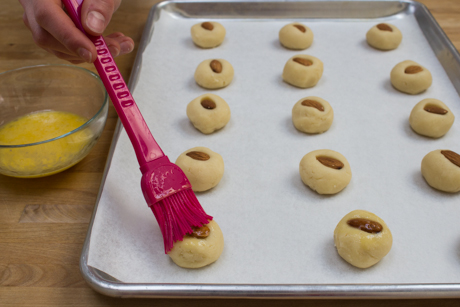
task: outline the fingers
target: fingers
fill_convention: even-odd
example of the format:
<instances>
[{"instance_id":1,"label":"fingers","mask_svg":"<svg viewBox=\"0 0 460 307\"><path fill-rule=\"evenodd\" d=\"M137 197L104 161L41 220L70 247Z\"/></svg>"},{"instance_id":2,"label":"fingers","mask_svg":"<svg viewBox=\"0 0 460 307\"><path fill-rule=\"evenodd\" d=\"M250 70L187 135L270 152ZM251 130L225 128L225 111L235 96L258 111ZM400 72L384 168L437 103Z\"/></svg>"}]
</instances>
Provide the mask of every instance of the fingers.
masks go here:
<instances>
[{"instance_id":1,"label":"fingers","mask_svg":"<svg viewBox=\"0 0 460 307\"><path fill-rule=\"evenodd\" d=\"M29 23L28 18L24 17L24 22L31 32L32 32L35 43L40 47L50 52L51 53L55 53L52 51L57 51L57 52L69 55L75 54L69 50L64 46L55 38L51 34L45 30L33 19ZM63 58L60 55L59 58Z\"/></svg>"},{"instance_id":2,"label":"fingers","mask_svg":"<svg viewBox=\"0 0 460 307\"><path fill-rule=\"evenodd\" d=\"M104 37L104 39L113 57L126 54L131 52L134 48L134 44L133 40L129 37L124 36L122 33L116 32Z\"/></svg>"},{"instance_id":3,"label":"fingers","mask_svg":"<svg viewBox=\"0 0 460 307\"><path fill-rule=\"evenodd\" d=\"M61 52L49 49L44 49L51 53L55 55L57 57L64 60L68 61L72 63L77 64L85 62L79 57L67 54L68 53L61 53Z\"/></svg>"},{"instance_id":4,"label":"fingers","mask_svg":"<svg viewBox=\"0 0 460 307\"><path fill-rule=\"evenodd\" d=\"M24 8L23 22L32 33L33 39L37 45L58 57L76 64L84 62L92 62L97 58L96 49L92 42L75 26L71 20L63 10L61 0L19 0ZM82 20L85 28L85 23L95 29L102 28L101 33L94 32L88 28L87 31L94 35L101 35L111 18L113 13L120 4L121 0L84 0L82 10ZM123 35L122 33L116 32L105 37L107 45L113 57L131 52L134 48L134 43L132 39Z\"/></svg>"},{"instance_id":5,"label":"fingers","mask_svg":"<svg viewBox=\"0 0 460 307\"><path fill-rule=\"evenodd\" d=\"M30 31L31 29L28 19L27 15L24 11L23 16L23 21L26 26Z\"/></svg>"},{"instance_id":6,"label":"fingers","mask_svg":"<svg viewBox=\"0 0 460 307\"><path fill-rule=\"evenodd\" d=\"M38 24L56 40L47 39L46 35L43 36L44 43L50 48L56 51L64 53L69 53L82 59L87 62L93 62L96 56L96 50L93 44L73 23L63 10L59 1L41 0L40 3L40 7L35 7L35 17ZM55 44L55 41L59 42L64 48L60 47Z\"/></svg>"},{"instance_id":7,"label":"fingers","mask_svg":"<svg viewBox=\"0 0 460 307\"><path fill-rule=\"evenodd\" d=\"M113 14L120 4L121 0L87 0L83 2L81 13L82 13L82 18L81 20L84 28L87 33L97 36L102 34L107 26L111 19Z\"/></svg>"},{"instance_id":8,"label":"fingers","mask_svg":"<svg viewBox=\"0 0 460 307\"><path fill-rule=\"evenodd\" d=\"M96 57L96 50L92 42L79 30L75 26L69 17L65 13L62 8L61 0L38 0L32 1L21 1L25 11L23 19L27 27L31 30L35 43L40 47L54 54L60 58L68 60L73 60L78 58L86 62L92 62Z\"/></svg>"}]
</instances>

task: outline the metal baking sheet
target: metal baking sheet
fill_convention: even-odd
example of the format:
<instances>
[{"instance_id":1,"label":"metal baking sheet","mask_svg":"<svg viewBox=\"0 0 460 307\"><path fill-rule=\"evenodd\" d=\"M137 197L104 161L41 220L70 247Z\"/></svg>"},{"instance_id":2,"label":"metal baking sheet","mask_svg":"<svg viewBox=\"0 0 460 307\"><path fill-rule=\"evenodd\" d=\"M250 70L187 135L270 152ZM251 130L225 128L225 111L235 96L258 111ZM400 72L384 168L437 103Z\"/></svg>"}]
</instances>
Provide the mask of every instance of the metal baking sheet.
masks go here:
<instances>
[{"instance_id":1,"label":"metal baking sheet","mask_svg":"<svg viewBox=\"0 0 460 307\"><path fill-rule=\"evenodd\" d=\"M377 21L406 16L414 16L431 47L458 93L460 86L459 82L460 78L459 55L426 8L418 3L407 1L292 1L285 2L267 1L238 2L184 1L182 2L166 2L158 4L150 13L129 85L133 91L142 66L142 55L150 41L157 20L162 12L173 14L178 18L195 19L210 19L259 21L282 20L290 21L297 19L308 24L308 18L318 22L338 21L349 22L357 20L366 20ZM280 297L305 298L371 298L460 297L460 285L456 283L446 284L441 283L435 284L426 283L422 284L407 283L401 284L375 284L367 283L359 284L329 283L299 284L259 284L249 283L245 284L231 283L196 284L164 283L126 283L119 281L87 264L90 241L98 206L96 205L84 247L80 264L83 275L91 286L98 291L111 296L148 297L251 297L267 298ZM107 174L119 133L117 128L105 173ZM103 191L102 184L100 196Z\"/></svg>"}]
</instances>

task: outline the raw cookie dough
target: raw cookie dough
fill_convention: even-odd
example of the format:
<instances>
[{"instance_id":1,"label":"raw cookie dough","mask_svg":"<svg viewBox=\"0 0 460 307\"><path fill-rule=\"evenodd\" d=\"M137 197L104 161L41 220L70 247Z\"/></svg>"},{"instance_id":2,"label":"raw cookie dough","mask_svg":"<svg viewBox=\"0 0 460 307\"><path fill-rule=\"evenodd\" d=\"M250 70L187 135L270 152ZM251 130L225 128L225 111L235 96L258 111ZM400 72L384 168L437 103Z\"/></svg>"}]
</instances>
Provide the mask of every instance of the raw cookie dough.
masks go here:
<instances>
[{"instance_id":1,"label":"raw cookie dough","mask_svg":"<svg viewBox=\"0 0 460 307\"><path fill-rule=\"evenodd\" d=\"M216 186L220 181L224 172L224 162L221 155L205 147L194 147L182 153L176 160L175 164L181 168L189 180L192 186L192 190L196 192L200 192L208 190Z\"/></svg>"},{"instance_id":2,"label":"raw cookie dough","mask_svg":"<svg viewBox=\"0 0 460 307\"><path fill-rule=\"evenodd\" d=\"M175 264L184 268L200 268L215 262L220 256L224 247L224 240L222 232L218 224L213 220L207 224L200 228L195 228L195 231L191 235L187 234L182 241L175 242L173 248L168 254Z\"/></svg>"},{"instance_id":3,"label":"raw cookie dough","mask_svg":"<svg viewBox=\"0 0 460 307\"><path fill-rule=\"evenodd\" d=\"M397 64L392 70L390 75L390 79L393 86L400 91L405 93L412 94L418 94L424 91L430 87L432 83L432 76L430 72L424 67L413 61L407 60Z\"/></svg>"},{"instance_id":4,"label":"raw cookie dough","mask_svg":"<svg viewBox=\"0 0 460 307\"><path fill-rule=\"evenodd\" d=\"M216 22L204 22L193 25L191 28L191 36L194 43L198 46L202 48L211 48L219 46L223 41L226 35L226 31L224 27L220 23Z\"/></svg>"},{"instance_id":5,"label":"raw cookie dough","mask_svg":"<svg viewBox=\"0 0 460 307\"><path fill-rule=\"evenodd\" d=\"M288 83L297 87L304 88L309 88L315 86L320 79L322 75L323 71L323 64L318 58L308 55L303 54L299 54L290 58L285 65L282 76L284 81Z\"/></svg>"},{"instance_id":6,"label":"raw cookie dough","mask_svg":"<svg viewBox=\"0 0 460 307\"><path fill-rule=\"evenodd\" d=\"M300 131L307 133L321 133L327 131L330 127L333 121L334 114L332 108L329 103L325 100L321 98L313 96L309 96L301 99L295 104L292 110L292 120L295 127Z\"/></svg>"},{"instance_id":7,"label":"raw cookie dough","mask_svg":"<svg viewBox=\"0 0 460 307\"><path fill-rule=\"evenodd\" d=\"M223 59L209 59L200 63L197 68L194 75L195 80L197 84L204 88L209 89L216 89L225 87L229 85L232 81L234 74L234 70L231 64L227 61Z\"/></svg>"},{"instance_id":8,"label":"raw cookie dough","mask_svg":"<svg viewBox=\"0 0 460 307\"><path fill-rule=\"evenodd\" d=\"M349 213L339 222L334 231L334 243L340 256L346 261L352 265L359 268L367 268L379 262L383 257L387 255L391 248L393 240L392 235L388 227L382 219L370 212L362 210L356 210Z\"/></svg>"},{"instance_id":9,"label":"raw cookie dough","mask_svg":"<svg viewBox=\"0 0 460 307\"><path fill-rule=\"evenodd\" d=\"M447 133L451 127L455 118L451 111L444 103L439 100L430 98L421 101L415 105L410 115L409 120L412 129L418 134L434 138L438 138L441 137Z\"/></svg>"},{"instance_id":10,"label":"raw cookie dough","mask_svg":"<svg viewBox=\"0 0 460 307\"><path fill-rule=\"evenodd\" d=\"M314 35L310 28L300 23L292 23L284 26L279 32L279 39L281 44L285 47L289 49L293 49L298 50L306 49L312 45Z\"/></svg>"},{"instance_id":11,"label":"raw cookie dough","mask_svg":"<svg viewBox=\"0 0 460 307\"><path fill-rule=\"evenodd\" d=\"M381 23L374 26L367 32L366 37L368 44L373 47L377 49L384 50L389 50L396 49L402 41L402 35L399 29L395 26L390 24L385 23Z\"/></svg>"},{"instance_id":12,"label":"raw cookie dough","mask_svg":"<svg viewBox=\"0 0 460 307\"><path fill-rule=\"evenodd\" d=\"M200 96L191 101L187 106L186 112L189 119L196 129L205 134L209 134L224 127L229 122L231 114L228 104L220 97L216 95L208 93Z\"/></svg>"},{"instance_id":13,"label":"raw cookie dough","mask_svg":"<svg viewBox=\"0 0 460 307\"><path fill-rule=\"evenodd\" d=\"M302 181L308 186L320 194L334 194L339 192L345 188L349 184L352 175L350 166L345 157L341 154L332 150L324 149L322 150L315 150L305 155L300 161L299 170Z\"/></svg>"},{"instance_id":14,"label":"raw cookie dough","mask_svg":"<svg viewBox=\"0 0 460 307\"><path fill-rule=\"evenodd\" d=\"M423 159L421 165L421 171L424 178L430 186L441 191L454 193L460 191L460 155L452 151L446 149L440 150L435 150L427 154Z\"/></svg>"}]
</instances>

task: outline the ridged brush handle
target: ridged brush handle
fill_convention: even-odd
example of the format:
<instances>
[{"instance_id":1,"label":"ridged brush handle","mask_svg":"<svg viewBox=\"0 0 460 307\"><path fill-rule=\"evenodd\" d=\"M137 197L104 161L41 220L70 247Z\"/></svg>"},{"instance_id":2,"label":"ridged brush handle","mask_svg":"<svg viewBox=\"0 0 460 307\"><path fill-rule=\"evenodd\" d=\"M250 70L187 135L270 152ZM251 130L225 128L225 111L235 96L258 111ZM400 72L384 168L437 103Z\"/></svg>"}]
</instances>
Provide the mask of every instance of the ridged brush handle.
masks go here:
<instances>
[{"instance_id":1,"label":"ridged brush handle","mask_svg":"<svg viewBox=\"0 0 460 307\"><path fill-rule=\"evenodd\" d=\"M81 22L81 6L84 0L62 0L69 15L76 26L96 45L97 57L94 64L122 123L133 145L139 164L141 167L147 163L165 155L154 139L126 84L123 79L113 58L102 36L92 36L87 34L84 29Z\"/></svg>"}]
</instances>

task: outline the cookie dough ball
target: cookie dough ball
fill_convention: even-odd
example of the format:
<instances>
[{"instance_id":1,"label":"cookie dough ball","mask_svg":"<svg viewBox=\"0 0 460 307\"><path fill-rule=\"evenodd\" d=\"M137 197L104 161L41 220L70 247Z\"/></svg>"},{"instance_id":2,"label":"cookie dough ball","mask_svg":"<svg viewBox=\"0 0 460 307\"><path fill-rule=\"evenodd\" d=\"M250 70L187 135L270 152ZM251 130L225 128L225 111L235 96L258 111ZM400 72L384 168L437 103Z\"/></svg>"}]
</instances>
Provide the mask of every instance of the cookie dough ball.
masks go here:
<instances>
[{"instance_id":1,"label":"cookie dough ball","mask_svg":"<svg viewBox=\"0 0 460 307\"><path fill-rule=\"evenodd\" d=\"M234 74L234 70L231 64L227 61L223 59L211 59L203 61L199 64L195 72L194 77L197 84L204 88L209 89L215 89L222 88L228 86L232 82Z\"/></svg>"},{"instance_id":2,"label":"cookie dough ball","mask_svg":"<svg viewBox=\"0 0 460 307\"><path fill-rule=\"evenodd\" d=\"M224 240L222 232L218 224L213 220L201 227L194 228L193 233L186 235L182 241L175 242L172 249L168 254L175 264L184 268L200 268L215 262L220 256L224 247Z\"/></svg>"},{"instance_id":3,"label":"cookie dough ball","mask_svg":"<svg viewBox=\"0 0 460 307\"><path fill-rule=\"evenodd\" d=\"M324 99L314 96L309 96L301 99L295 104L292 110L292 120L295 127L300 131L307 133L322 133L328 130L332 124L334 115L333 110L329 103Z\"/></svg>"},{"instance_id":4,"label":"cookie dough ball","mask_svg":"<svg viewBox=\"0 0 460 307\"><path fill-rule=\"evenodd\" d=\"M392 70L390 75L390 79L393 86L400 91L405 93L412 94L418 94L426 90L431 86L432 82L432 76L430 72L424 67L413 61L407 60L397 64Z\"/></svg>"},{"instance_id":5,"label":"cookie dough ball","mask_svg":"<svg viewBox=\"0 0 460 307\"><path fill-rule=\"evenodd\" d=\"M441 137L447 133L453 124L455 117L451 111L444 103L439 100L431 98L423 100L416 104L411 113L409 119L410 124L413 130L418 134L434 138L438 138Z\"/></svg>"},{"instance_id":6,"label":"cookie dough ball","mask_svg":"<svg viewBox=\"0 0 460 307\"><path fill-rule=\"evenodd\" d=\"M384 50L389 50L396 49L402 41L402 35L399 29L395 26L390 24L385 23L381 23L374 26L367 32L366 37L368 44L373 47L377 49Z\"/></svg>"},{"instance_id":7,"label":"cookie dough ball","mask_svg":"<svg viewBox=\"0 0 460 307\"><path fill-rule=\"evenodd\" d=\"M446 192L454 193L460 191L460 155L452 151L438 149L440 150L435 150L427 154L423 159L421 165L421 171L424 178L431 187Z\"/></svg>"},{"instance_id":8,"label":"cookie dough ball","mask_svg":"<svg viewBox=\"0 0 460 307\"><path fill-rule=\"evenodd\" d=\"M312 45L314 35L310 28L300 23L292 23L284 26L279 32L279 39L281 44L285 47L289 49L300 50L306 49Z\"/></svg>"},{"instance_id":9,"label":"cookie dough ball","mask_svg":"<svg viewBox=\"0 0 460 307\"><path fill-rule=\"evenodd\" d=\"M379 262L383 257L387 255L391 248L393 240L392 235L388 227L384 221L376 215L370 212L362 210L356 210L349 213L339 222L334 231L334 243L340 256L346 261L352 265L359 268L368 268Z\"/></svg>"},{"instance_id":10,"label":"cookie dough ball","mask_svg":"<svg viewBox=\"0 0 460 307\"><path fill-rule=\"evenodd\" d=\"M195 25L191 27L191 36L194 43L198 46L202 48L213 48L218 46L222 43L224 39L226 34L226 30L220 23L216 22L202 22Z\"/></svg>"},{"instance_id":11,"label":"cookie dough ball","mask_svg":"<svg viewBox=\"0 0 460 307\"><path fill-rule=\"evenodd\" d=\"M182 153L176 160L175 164L181 168L189 180L192 186L192 190L196 192L200 192L208 190L216 186L220 181L224 172L224 162L221 155L205 147L195 147Z\"/></svg>"},{"instance_id":12,"label":"cookie dough ball","mask_svg":"<svg viewBox=\"0 0 460 307\"><path fill-rule=\"evenodd\" d=\"M297 55L289 59L285 65L282 76L284 81L290 84L300 88L309 88L315 86L321 78L323 71L323 64L318 58L308 55L302 54Z\"/></svg>"},{"instance_id":13,"label":"cookie dough ball","mask_svg":"<svg viewBox=\"0 0 460 307\"><path fill-rule=\"evenodd\" d=\"M346 158L341 153L326 149L309 152L300 160L299 170L302 181L313 190L320 194L335 194L341 191L349 184L352 175L350 166Z\"/></svg>"},{"instance_id":14,"label":"cookie dough ball","mask_svg":"<svg viewBox=\"0 0 460 307\"><path fill-rule=\"evenodd\" d=\"M186 112L189 119L196 129L205 134L210 134L222 128L229 122L231 114L228 104L220 97L216 95L208 93L200 96L191 101L187 106Z\"/></svg>"}]
</instances>

